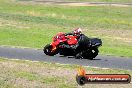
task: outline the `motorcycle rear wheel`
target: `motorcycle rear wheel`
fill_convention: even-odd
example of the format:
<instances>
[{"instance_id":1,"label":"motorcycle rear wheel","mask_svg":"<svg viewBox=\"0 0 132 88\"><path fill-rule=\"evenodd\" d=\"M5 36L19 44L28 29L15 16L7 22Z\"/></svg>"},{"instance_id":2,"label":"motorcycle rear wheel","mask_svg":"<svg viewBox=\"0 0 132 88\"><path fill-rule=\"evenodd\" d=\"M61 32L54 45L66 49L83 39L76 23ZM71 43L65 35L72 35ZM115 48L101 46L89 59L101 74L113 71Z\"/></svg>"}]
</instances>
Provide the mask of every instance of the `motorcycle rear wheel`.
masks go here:
<instances>
[{"instance_id":1,"label":"motorcycle rear wheel","mask_svg":"<svg viewBox=\"0 0 132 88\"><path fill-rule=\"evenodd\" d=\"M94 60L92 59L95 58L98 54L99 50L98 52L98 48L93 48L93 49L89 51L86 53L85 53L82 55L84 59Z\"/></svg>"},{"instance_id":2,"label":"motorcycle rear wheel","mask_svg":"<svg viewBox=\"0 0 132 88\"><path fill-rule=\"evenodd\" d=\"M99 51L98 48L94 48L92 51L92 57L94 58L98 55Z\"/></svg>"}]
</instances>

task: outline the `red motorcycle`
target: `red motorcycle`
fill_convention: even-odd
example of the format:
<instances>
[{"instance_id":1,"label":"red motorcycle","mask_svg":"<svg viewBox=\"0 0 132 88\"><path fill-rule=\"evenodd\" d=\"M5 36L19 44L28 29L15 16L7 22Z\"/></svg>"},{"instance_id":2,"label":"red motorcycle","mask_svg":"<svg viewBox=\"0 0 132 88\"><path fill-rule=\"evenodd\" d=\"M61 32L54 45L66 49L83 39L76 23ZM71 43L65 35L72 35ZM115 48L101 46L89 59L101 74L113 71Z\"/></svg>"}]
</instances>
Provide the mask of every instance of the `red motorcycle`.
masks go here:
<instances>
[{"instance_id":1,"label":"red motorcycle","mask_svg":"<svg viewBox=\"0 0 132 88\"><path fill-rule=\"evenodd\" d=\"M62 47L63 44L72 46L76 44L77 44L78 40L77 41L77 36L69 35L66 36L64 33L61 32L59 33L53 37L52 41L53 40L54 41L50 44L47 44L44 48L43 50L46 55L53 56L57 54L63 55L66 56L76 56L74 57L78 59L81 58L92 59L96 57L97 56L99 51L98 52L98 47L102 45L102 43L101 39L95 38L93 38L89 39L90 43L89 45L88 43L88 48L86 45L85 50L83 50L80 52L79 53L77 49L66 48Z\"/></svg>"}]
</instances>

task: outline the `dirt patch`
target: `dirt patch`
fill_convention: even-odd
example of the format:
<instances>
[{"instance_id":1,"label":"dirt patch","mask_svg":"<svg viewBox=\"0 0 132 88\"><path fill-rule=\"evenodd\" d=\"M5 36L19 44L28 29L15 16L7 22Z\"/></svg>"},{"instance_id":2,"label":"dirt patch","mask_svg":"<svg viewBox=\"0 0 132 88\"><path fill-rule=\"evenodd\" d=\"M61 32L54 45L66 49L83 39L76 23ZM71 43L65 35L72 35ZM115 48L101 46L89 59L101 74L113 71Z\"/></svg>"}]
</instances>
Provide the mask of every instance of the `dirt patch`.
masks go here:
<instances>
[{"instance_id":1,"label":"dirt patch","mask_svg":"<svg viewBox=\"0 0 132 88\"><path fill-rule=\"evenodd\" d=\"M24 23L14 21L10 21L3 19L0 18L0 27L5 27L5 26L18 28L19 29L29 29L30 27L26 25L28 24Z\"/></svg>"},{"instance_id":2,"label":"dirt patch","mask_svg":"<svg viewBox=\"0 0 132 88\"><path fill-rule=\"evenodd\" d=\"M132 6L132 3L113 3L99 2L80 2L82 1L78 2L73 1L75 2L71 1L67 1L59 0L29 0L30 2L34 2L44 4L52 4L61 5L74 6L111 6L124 7ZM21 1L28 2L25 0L19 0Z\"/></svg>"},{"instance_id":3,"label":"dirt patch","mask_svg":"<svg viewBox=\"0 0 132 88\"><path fill-rule=\"evenodd\" d=\"M75 6L110 6L123 7L127 7L131 5L127 5L123 4L125 5L121 4L113 4L101 3L88 3L85 2L81 3L63 3L58 5L62 5Z\"/></svg>"},{"instance_id":4,"label":"dirt patch","mask_svg":"<svg viewBox=\"0 0 132 88\"><path fill-rule=\"evenodd\" d=\"M86 32L90 33L94 35L96 35L100 37L108 39L119 40L120 40L127 43L128 41L128 43L132 43L132 37L131 33L132 35L132 30L109 30L111 29L103 30L91 30L85 29L84 32ZM96 37L96 36L92 36L95 37ZM99 35L97 35L97 34L98 34Z\"/></svg>"}]
</instances>

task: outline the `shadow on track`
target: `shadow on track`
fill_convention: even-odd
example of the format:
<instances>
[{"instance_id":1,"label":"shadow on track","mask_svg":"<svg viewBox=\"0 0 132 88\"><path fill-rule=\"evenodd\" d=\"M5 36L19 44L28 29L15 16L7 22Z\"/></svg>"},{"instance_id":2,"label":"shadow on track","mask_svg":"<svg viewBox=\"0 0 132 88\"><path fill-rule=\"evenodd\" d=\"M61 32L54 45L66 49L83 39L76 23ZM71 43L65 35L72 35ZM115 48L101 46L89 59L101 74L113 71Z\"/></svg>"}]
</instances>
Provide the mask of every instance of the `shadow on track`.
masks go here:
<instances>
[{"instance_id":1,"label":"shadow on track","mask_svg":"<svg viewBox=\"0 0 132 88\"><path fill-rule=\"evenodd\" d=\"M62 55L58 57L65 57L75 59L75 57L73 56L65 56ZM96 58L92 59L95 60L100 60L102 59ZM91 59L86 59L89 60Z\"/></svg>"}]
</instances>

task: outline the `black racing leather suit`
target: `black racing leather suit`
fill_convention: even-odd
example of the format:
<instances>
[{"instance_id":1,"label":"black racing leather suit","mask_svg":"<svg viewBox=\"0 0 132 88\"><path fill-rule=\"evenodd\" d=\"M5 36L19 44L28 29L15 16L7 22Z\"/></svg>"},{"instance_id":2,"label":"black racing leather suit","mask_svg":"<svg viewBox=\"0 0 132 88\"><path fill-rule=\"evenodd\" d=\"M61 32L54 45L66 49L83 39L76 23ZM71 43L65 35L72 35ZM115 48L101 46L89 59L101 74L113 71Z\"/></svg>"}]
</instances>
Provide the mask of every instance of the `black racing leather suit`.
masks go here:
<instances>
[{"instance_id":1,"label":"black racing leather suit","mask_svg":"<svg viewBox=\"0 0 132 88\"><path fill-rule=\"evenodd\" d=\"M74 49L76 49L77 54L78 53L82 51L87 49L87 46L88 48L90 44L89 39L88 37L83 34L80 34L77 39L78 40L77 44L73 45L64 45L64 47ZM74 35L74 33L67 33L64 35Z\"/></svg>"}]
</instances>

